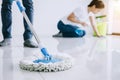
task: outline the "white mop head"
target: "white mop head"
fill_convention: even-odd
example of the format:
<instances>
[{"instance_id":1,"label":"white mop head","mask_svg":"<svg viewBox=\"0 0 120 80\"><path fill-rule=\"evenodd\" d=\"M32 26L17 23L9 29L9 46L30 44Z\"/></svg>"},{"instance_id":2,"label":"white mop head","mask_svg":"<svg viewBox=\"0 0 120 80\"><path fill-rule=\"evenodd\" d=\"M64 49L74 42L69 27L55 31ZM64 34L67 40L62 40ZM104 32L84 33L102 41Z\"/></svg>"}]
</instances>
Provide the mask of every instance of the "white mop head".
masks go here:
<instances>
[{"instance_id":1,"label":"white mop head","mask_svg":"<svg viewBox=\"0 0 120 80\"><path fill-rule=\"evenodd\" d=\"M53 55L52 54L53 58L61 59L63 61L53 63L49 62L51 63L45 63L39 62L41 63L35 63L32 61L39 59L38 57L34 56L28 57L20 61L20 65L19 63L21 69L31 71L46 72L53 72L62 71L70 69L73 65L74 61L72 57L66 54L60 54L62 55L58 54L60 55L56 54L58 55Z\"/></svg>"}]
</instances>

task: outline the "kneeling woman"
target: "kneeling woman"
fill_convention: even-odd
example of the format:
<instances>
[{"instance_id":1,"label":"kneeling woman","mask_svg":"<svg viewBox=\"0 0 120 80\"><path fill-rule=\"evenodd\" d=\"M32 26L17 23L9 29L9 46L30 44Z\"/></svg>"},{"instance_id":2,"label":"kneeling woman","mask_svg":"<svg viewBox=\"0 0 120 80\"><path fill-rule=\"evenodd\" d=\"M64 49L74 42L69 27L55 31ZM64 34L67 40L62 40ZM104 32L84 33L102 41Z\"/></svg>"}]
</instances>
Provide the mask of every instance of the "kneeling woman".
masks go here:
<instances>
[{"instance_id":1,"label":"kneeling woman","mask_svg":"<svg viewBox=\"0 0 120 80\"><path fill-rule=\"evenodd\" d=\"M101 36L98 31L96 27L95 16L95 14L99 12L103 9L104 9L104 3L100 0L92 0L92 1L88 6L82 5L76 9L69 15L64 17L59 21L57 25L59 32L58 34L52 36L55 37L81 37L85 36L86 32L84 29L81 29L87 26L92 27L94 31L97 35L99 37Z\"/></svg>"}]
</instances>

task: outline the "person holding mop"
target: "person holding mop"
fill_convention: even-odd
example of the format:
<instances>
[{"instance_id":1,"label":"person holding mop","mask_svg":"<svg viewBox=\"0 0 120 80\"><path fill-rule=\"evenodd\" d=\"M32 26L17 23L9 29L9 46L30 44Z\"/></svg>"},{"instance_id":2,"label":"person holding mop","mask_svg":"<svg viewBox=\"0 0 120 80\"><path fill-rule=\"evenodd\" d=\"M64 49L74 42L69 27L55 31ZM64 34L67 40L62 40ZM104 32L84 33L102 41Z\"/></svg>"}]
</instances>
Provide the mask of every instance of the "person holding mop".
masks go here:
<instances>
[{"instance_id":1,"label":"person holding mop","mask_svg":"<svg viewBox=\"0 0 120 80\"><path fill-rule=\"evenodd\" d=\"M102 0L92 0L88 6L87 4L87 6L83 4L82 6L82 4L76 9L71 13L68 15L64 17L58 22L57 27L59 31L60 32L52 36L55 37L81 37L85 36L86 32L86 28L84 27L92 27L94 32L95 32L98 37L99 37L101 36L98 31L96 27L97 26L96 23L95 18L95 14L99 12L103 9L104 9L105 6Z\"/></svg>"},{"instance_id":2,"label":"person holding mop","mask_svg":"<svg viewBox=\"0 0 120 80\"><path fill-rule=\"evenodd\" d=\"M11 7L12 9L12 4L14 0L2 0L1 16L2 20L2 29L3 39L0 43L0 45L1 47L11 45L11 41L12 35L11 34L12 20L12 14ZM32 33L29 28L28 24L26 22L24 18L24 28L25 30L23 35L24 39L24 41L23 45L26 47L34 48L38 48L38 45L32 41L33 34ZM27 15L31 22L32 24L33 22L33 1L31 0L22 0L22 2L23 4L26 9L25 11Z\"/></svg>"}]
</instances>

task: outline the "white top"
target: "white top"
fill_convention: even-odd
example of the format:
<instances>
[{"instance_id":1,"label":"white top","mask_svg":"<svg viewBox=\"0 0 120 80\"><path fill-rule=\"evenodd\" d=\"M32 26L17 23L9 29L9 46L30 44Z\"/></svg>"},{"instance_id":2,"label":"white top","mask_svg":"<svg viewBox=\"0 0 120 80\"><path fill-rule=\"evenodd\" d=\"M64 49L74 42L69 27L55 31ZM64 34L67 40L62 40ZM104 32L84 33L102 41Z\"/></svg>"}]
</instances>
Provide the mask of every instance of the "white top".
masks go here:
<instances>
[{"instance_id":1,"label":"white top","mask_svg":"<svg viewBox=\"0 0 120 80\"><path fill-rule=\"evenodd\" d=\"M95 19L93 19L93 24L96 25L95 16L95 14L91 12L88 12L88 5L84 5L80 4L82 5L80 6L73 11L74 14L76 18L77 19L82 22L85 22L88 26L89 27L84 27L80 24L72 22L67 19L69 15L62 18L61 20L64 24L68 24L72 25L77 26L86 31L87 34L93 34L94 31L93 31L90 21L89 17L91 16Z\"/></svg>"},{"instance_id":2,"label":"white top","mask_svg":"<svg viewBox=\"0 0 120 80\"><path fill-rule=\"evenodd\" d=\"M74 14L76 18L77 19L82 22L86 22L89 26L91 26L89 18L91 16L95 17L95 16L92 12L88 12L88 6L80 4L82 5L80 6L73 11ZM72 22L67 19L69 17L67 16L63 17L61 20L64 24L68 24L75 25L79 27L82 27L82 25Z\"/></svg>"}]
</instances>

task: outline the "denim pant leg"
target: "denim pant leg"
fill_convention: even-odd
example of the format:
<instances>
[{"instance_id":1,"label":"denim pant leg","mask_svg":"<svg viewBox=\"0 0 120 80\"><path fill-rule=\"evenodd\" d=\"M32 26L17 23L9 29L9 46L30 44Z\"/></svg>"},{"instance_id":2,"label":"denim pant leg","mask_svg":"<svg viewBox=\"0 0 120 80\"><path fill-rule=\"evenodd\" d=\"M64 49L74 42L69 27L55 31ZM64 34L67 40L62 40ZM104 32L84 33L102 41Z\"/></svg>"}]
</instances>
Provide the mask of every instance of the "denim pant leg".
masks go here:
<instances>
[{"instance_id":1,"label":"denim pant leg","mask_svg":"<svg viewBox=\"0 0 120 80\"><path fill-rule=\"evenodd\" d=\"M85 35L85 31L80 29L79 27L67 24L65 24L61 21L59 21L58 24L58 29L61 30L59 31L63 33L63 37L83 37ZM76 33L76 31L77 31L77 32Z\"/></svg>"},{"instance_id":2,"label":"denim pant leg","mask_svg":"<svg viewBox=\"0 0 120 80\"><path fill-rule=\"evenodd\" d=\"M4 40L6 38L11 38L12 37L11 32L12 18L12 10L11 12L12 4L12 0L2 0L2 4L1 13L2 27L2 32Z\"/></svg>"},{"instance_id":3,"label":"denim pant leg","mask_svg":"<svg viewBox=\"0 0 120 80\"><path fill-rule=\"evenodd\" d=\"M61 21L59 21L57 25L58 29L62 32L64 33L65 32L74 32L76 28L79 28L76 26L73 27L72 25L67 25L65 24Z\"/></svg>"},{"instance_id":4,"label":"denim pant leg","mask_svg":"<svg viewBox=\"0 0 120 80\"><path fill-rule=\"evenodd\" d=\"M78 37L82 37L86 35L86 31L84 30L82 30L79 28L75 31L77 35L75 36Z\"/></svg>"},{"instance_id":5,"label":"denim pant leg","mask_svg":"<svg viewBox=\"0 0 120 80\"><path fill-rule=\"evenodd\" d=\"M25 11L28 17L32 24L33 22L33 1L31 0L22 0L23 4L23 6L27 9ZM25 20L24 18L24 27L25 31L23 35L24 36L24 40L31 39L33 35L28 25Z\"/></svg>"}]
</instances>

